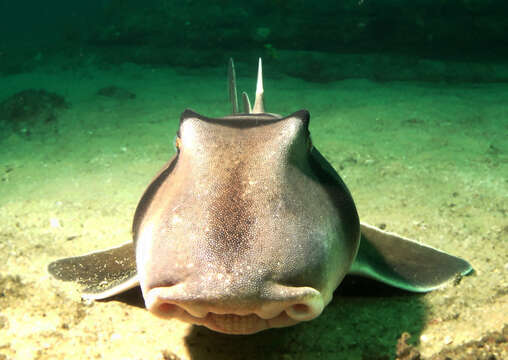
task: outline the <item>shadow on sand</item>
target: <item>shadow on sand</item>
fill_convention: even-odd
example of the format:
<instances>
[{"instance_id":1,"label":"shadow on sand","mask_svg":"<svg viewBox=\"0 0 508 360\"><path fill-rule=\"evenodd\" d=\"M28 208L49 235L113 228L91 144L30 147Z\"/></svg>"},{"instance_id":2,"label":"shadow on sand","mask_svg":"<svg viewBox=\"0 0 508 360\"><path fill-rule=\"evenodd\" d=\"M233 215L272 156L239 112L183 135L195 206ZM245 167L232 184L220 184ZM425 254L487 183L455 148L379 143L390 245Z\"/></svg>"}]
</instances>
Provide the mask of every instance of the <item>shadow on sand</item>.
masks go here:
<instances>
[{"instance_id":1,"label":"shadow on sand","mask_svg":"<svg viewBox=\"0 0 508 360\"><path fill-rule=\"evenodd\" d=\"M192 359L287 359L353 359L386 360L395 358L396 344L402 333L407 332L413 335L412 339L418 339L426 319L426 309L422 295L407 292L364 278L348 276L336 291L333 299L320 317L312 321L288 328L272 329L248 336L220 334L199 326L194 326L185 340ZM145 307L139 287L130 290L111 299L138 307Z\"/></svg>"},{"instance_id":2,"label":"shadow on sand","mask_svg":"<svg viewBox=\"0 0 508 360\"><path fill-rule=\"evenodd\" d=\"M185 340L192 359L323 359L395 359L397 339L406 331L413 335L412 339L418 339L425 322L426 310L422 295L405 292L367 279L356 277L347 277L336 291L333 300L318 319L289 328L273 329L246 336L220 334L195 325Z\"/></svg>"}]
</instances>

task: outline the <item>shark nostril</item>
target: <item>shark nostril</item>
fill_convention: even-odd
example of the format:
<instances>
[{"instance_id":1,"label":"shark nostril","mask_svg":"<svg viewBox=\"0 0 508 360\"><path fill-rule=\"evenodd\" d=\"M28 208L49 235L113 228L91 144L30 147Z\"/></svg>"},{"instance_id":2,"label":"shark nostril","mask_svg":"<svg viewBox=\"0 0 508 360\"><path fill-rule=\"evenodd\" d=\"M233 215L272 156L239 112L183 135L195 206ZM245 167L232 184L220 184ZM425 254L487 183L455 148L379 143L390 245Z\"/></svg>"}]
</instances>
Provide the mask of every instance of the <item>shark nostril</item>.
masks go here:
<instances>
[{"instance_id":1,"label":"shark nostril","mask_svg":"<svg viewBox=\"0 0 508 360\"><path fill-rule=\"evenodd\" d=\"M308 297L306 300L301 300L292 304L290 304L285 308L285 312L289 318L298 321L308 321L313 319L320 315L324 307L324 303L321 296L316 296L312 297Z\"/></svg>"},{"instance_id":2,"label":"shark nostril","mask_svg":"<svg viewBox=\"0 0 508 360\"><path fill-rule=\"evenodd\" d=\"M157 312L159 316L166 317L170 317L174 315L174 314L178 312L178 306L174 304L168 303L163 303L157 306Z\"/></svg>"},{"instance_id":3,"label":"shark nostril","mask_svg":"<svg viewBox=\"0 0 508 360\"><path fill-rule=\"evenodd\" d=\"M310 309L308 305L304 304L295 304L291 306L293 314L300 314L305 315L309 313L310 311Z\"/></svg>"},{"instance_id":4,"label":"shark nostril","mask_svg":"<svg viewBox=\"0 0 508 360\"><path fill-rule=\"evenodd\" d=\"M321 313L322 307L318 306L312 306L312 304L298 303L287 307L285 311L288 316L292 319L298 321L307 321L312 319L316 317Z\"/></svg>"}]
</instances>

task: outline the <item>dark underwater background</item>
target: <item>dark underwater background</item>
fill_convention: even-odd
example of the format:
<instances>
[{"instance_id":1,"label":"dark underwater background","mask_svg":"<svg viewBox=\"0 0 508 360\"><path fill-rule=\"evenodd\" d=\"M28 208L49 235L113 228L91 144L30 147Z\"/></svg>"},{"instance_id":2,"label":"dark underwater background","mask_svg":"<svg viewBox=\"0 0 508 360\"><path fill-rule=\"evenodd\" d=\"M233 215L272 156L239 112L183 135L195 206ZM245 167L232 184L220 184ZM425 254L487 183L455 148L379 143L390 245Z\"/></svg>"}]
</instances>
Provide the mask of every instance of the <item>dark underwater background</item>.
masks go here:
<instances>
[{"instance_id":1,"label":"dark underwater background","mask_svg":"<svg viewBox=\"0 0 508 360\"><path fill-rule=\"evenodd\" d=\"M239 61L262 56L272 69L295 77L321 82L361 77L376 80L477 81L507 81L506 61L508 54L508 4L502 0L418 0L409 2L400 0L290 1L281 0L245 1L183 1L149 0L141 2L133 0L92 0L85 2L54 1L50 4L27 0L18 2L4 1L0 3L0 45L2 49L0 73L10 74L26 71L57 59L66 67L79 66L94 56L93 63L113 65L126 62L156 66L182 66L188 68L223 65L231 55Z\"/></svg>"},{"instance_id":2,"label":"dark underwater background","mask_svg":"<svg viewBox=\"0 0 508 360\"><path fill-rule=\"evenodd\" d=\"M230 1L164 0L0 1L0 359L370 359L508 359L508 1L499 0L382 0L308 1L298 0ZM312 141L344 179L354 198L362 221L396 232L469 260L476 272L425 296L405 293L350 277L337 290L334 299L317 320L284 329L276 329L249 336L226 336L179 322L159 320L147 312L135 291L112 301L93 303L81 302L78 287L52 279L45 267L55 259L113 246L129 240L133 213L145 186L175 151L173 144L181 113L188 107L210 117L230 114L226 76L229 57L235 58L239 89L254 95L258 57L263 59L266 111L286 115L303 108L310 110Z\"/></svg>"}]
</instances>

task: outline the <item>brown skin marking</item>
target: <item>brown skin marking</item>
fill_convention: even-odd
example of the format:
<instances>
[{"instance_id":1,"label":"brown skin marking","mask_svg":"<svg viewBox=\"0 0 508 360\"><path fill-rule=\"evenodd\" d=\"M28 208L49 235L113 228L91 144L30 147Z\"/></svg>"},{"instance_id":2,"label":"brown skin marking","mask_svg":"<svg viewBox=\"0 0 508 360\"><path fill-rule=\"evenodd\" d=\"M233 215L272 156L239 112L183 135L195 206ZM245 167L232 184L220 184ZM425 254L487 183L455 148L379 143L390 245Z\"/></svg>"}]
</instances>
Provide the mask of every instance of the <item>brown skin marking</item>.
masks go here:
<instances>
[{"instance_id":1,"label":"brown skin marking","mask_svg":"<svg viewBox=\"0 0 508 360\"><path fill-rule=\"evenodd\" d=\"M211 230L208 239L208 246L210 251L226 268L228 272L232 271L235 259L239 259L251 246L249 243L252 237L250 234L255 218L249 210L253 207L253 200L244 197L246 186L245 182L240 180L245 178L243 169L244 165L240 162L236 167L232 169L222 185L217 189L218 195L211 203L208 210L211 215L208 226Z\"/></svg>"}]
</instances>

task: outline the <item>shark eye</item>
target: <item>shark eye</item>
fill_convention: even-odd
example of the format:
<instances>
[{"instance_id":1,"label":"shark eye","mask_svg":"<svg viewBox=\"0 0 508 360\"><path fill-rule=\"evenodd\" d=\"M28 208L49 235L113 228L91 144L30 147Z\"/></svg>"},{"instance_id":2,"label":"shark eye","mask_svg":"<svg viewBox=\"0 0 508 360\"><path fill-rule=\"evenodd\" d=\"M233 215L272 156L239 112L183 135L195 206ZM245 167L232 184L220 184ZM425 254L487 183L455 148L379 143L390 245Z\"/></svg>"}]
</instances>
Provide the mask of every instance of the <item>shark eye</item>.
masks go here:
<instances>
[{"instance_id":1,"label":"shark eye","mask_svg":"<svg viewBox=\"0 0 508 360\"><path fill-rule=\"evenodd\" d=\"M176 136L174 142L175 151L180 151L181 144L181 140L179 136Z\"/></svg>"}]
</instances>

